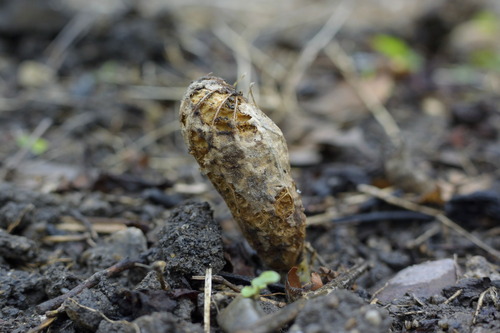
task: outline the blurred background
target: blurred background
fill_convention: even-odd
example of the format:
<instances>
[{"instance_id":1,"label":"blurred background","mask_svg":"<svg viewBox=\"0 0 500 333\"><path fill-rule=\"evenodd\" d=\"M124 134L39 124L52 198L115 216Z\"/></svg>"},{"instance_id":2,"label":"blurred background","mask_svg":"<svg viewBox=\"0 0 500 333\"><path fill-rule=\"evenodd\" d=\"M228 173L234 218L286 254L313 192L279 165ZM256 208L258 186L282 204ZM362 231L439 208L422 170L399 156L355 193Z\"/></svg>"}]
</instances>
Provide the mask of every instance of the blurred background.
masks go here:
<instances>
[{"instance_id":1,"label":"blurred background","mask_svg":"<svg viewBox=\"0 0 500 333\"><path fill-rule=\"evenodd\" d=\"M87 188L101 173L133 175L152 182L172 181L180 192L197 193L208 190L193 159L188 155L179 133L177 118L179 103L189 82L210 73L235 84L246 95L251 91L260 107L279 124L288 140L292 165L305 171L297 174L299 185L312 196L334 194L352 183L381 181L381 186L395 184L409 192L422 193L433 191L436 177L446 182L441 188L457 193L460 186L495 186L500 158L498 94L500 90L500 3L494 0L426 1L386 0L331 1L281 0L271 1L107 0L38 0L2 0L0 4L0 164L2 178L47 191L64 188ZM347 174L349 181L331 181L331 174Z\"/></svg>"}]
</instances>

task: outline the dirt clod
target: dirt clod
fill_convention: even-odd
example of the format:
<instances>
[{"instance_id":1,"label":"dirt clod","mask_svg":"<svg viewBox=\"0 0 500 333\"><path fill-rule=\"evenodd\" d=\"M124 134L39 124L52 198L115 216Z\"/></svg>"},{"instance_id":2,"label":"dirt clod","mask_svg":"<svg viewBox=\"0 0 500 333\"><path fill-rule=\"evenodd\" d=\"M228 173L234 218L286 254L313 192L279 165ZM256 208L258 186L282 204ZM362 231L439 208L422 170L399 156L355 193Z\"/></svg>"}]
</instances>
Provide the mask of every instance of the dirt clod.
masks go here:
<instances>
[{"instance_id":1,"label":"dirt clod","mask_svg":"<svg viewBox=\"0 0 500 333\"><path fill-rule=\"evenodd\" d=\"M86 251L83 255L86 265L94 272L108 267L125 258L137 258L147 249L146 238L141 230L133 227L120 231L116 232L106 238L102 244Z\"/></svg>"},{"instance_id":2,"label":"dirt clod","mask_svg":"<svg viewBox=\"0 0 500 333\"><path fill-rule=\"evenodd\" d=\"M373 305L369 305L361 298L349 291L339 289L326 296L320 297L309 302L300 313L290 331L295 333L302 332L309 332L322 333L331 332L332 328L336 332L351 332L355 330L359 332L388 332L392 322L388 312Z\"/></svg>"},{"instance_id":3,"label":"dirt clod","mask_svg":"<svg viewBox=\"0 0 500 333\"><path fill-rule=\"evenodd\" d=\"M173 287L178 286L183 286L183 279L189 279L194 275L204 275L206 268L211 267L214 275L224 267L225 261L223 255L221 230L219 225L215 222L212 211L207 203L190 203L174 209L171 216L164 226L159 232L159 242L154 256L155 260L162 260L166 262L166 270L168 273L169 282Z\"/></svg>"}]
</instances>

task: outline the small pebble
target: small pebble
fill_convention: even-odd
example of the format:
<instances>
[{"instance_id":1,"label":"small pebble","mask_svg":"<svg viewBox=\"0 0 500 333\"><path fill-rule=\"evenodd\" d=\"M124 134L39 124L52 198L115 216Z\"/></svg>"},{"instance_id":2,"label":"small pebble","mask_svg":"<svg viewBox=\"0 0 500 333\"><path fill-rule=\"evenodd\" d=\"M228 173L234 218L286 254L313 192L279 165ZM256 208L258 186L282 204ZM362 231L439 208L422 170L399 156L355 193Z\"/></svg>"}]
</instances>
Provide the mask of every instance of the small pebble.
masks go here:
<instances>
[{"instance_id":1,"label":"small pebble","mask_svg":"<svg viewBox=\"0 0 500 333\"><path fill-rule=\"evenodd\" d=\"M40 87L47 84L53 82L55 77L55 73L52 68L44 64L38 62L32 61L24 61L19 65L18 74L18 81L22 86L29 87Z\"/></svg>"},{"instance_id":2,"label":"small pebble","mask_svg":"<svg viewBox=\"0 0 500 333\"><path fill-rule=\"evenodd\" d=\"M438 325L441 329L446 330L449 328L449 325L447 320L446 319L442 319L438 321Z\"/></svg>"},{"instance_id":3,"label":"small pebble","mask_svg":"<svg viewBox=\"0 0 500 333\"><path fill-rule=\"evenodd\" d=\"M327 303L326 301L327 306L334 309L338 307L340 303L338 297L334 296L328 298Z\"/></svg>"},{"instance_id":4,"label":"small pebble","mask_svg":"<svg viewBox=\"0 0 500 333\"><path fill-rule=\"evenodd\" d=\"M305 327L305 333L318 333L322 332L322 328L321 325L317 324L311 324Z\"/></svg>"},{"instance_id":5,"label":"small pebble","mask_svg":"<svg viewBox=\"0 0 500 333\"><path fill-rule=\"evenodd\" d=\"M365 315L365 319L371 324L376 327L377 327L381 324L382 320L380 313L376 310L375 309L371 309L367 311Z\"/></svg>"},{"instance_id":6,"label":"small pebble","mask_svg":"<svg viewBox=\"0 0 500 333\"><path fill-rule=\"evenodd\" d=\"M440 295L434 295L429 298L430 305L431 304L432 304L436 305L441 304L446 301L446 298L444 296Z\"/></svg>"},{"instance_id":7,"label":"small pebble","mask_svg":"<svg viewBox=\"0 0 500 333\"><path fill-rule=\"evenodd\" d=\"M357 325L356 319L354 318L350 318L346 321L345 325L345 329L350 330L350 329L354 329Z\"/></svg>"}]
</instances>

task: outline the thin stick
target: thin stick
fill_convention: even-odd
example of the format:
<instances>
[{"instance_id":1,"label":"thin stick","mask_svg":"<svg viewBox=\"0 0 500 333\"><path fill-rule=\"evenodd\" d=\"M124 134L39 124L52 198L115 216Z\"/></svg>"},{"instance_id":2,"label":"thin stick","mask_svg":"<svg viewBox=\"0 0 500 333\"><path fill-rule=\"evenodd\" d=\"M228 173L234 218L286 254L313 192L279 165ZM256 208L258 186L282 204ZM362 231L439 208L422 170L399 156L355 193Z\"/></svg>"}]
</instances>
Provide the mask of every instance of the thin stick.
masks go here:
<instances>
[{"instance_id":1,"label":"thin stick","mask_svg":"<svg viewBox=\"0 0 500 333\"><path fill-rule=\"evenodd\" d=\"M490 296L494 301L496 304L496 288L492 286L493 287L490 287L480 294L480 296L477 303L476 309L474 313L473 320L473 324L476 324L480 309L482 308L486 294L490 292Z\"/></svg>"},{"instance_id":2,"label":"thin stick","mask_svg":"<svg viewBox=\"0 0 500 333\"><path fill-rule=\"evenodd\" d=\"M365 106L372 114L377 121L382 127L389 138L396 147L401 147L402 142L400 129L388 110L380 101L380 100L362 86L359 79L356 74L355 67L350 57L347 55L338 42L334 41L325 48L325 53L340 71L349 85L354 88L354 90Z\"/></svg>"},{"instance_id":3,"label":"thin stick","mask_svg":"<svg viewBox=\"0 0 500 333\"><path fill-rule=\"evenodd\" d=\"M464 289L460 289L458 290L444 302L444 304L448 304L462 294L463 290Z\"/></svg>"},{"instance_id":4,"label":"thin stick","mask_svg":"<svg viewBox=\"0 0 500 333\"><path fill-rule=\"evenodd\" d=\"M0 180L5 180L9 174L15 170L18 165L19 165L36 142L45 132L49 129L53 122L50 118L44 118L38 125L28 139L26 143L12 158L7 160L4 168L0 170Z\"/></svg>"},{"instance_id":5,"label":"thin stick","mask_svg":"<svg viewBox=\"0 0 500 333\"><path fill-rule=\"evenodd\" d=\"M406 246L407 246L407 248L411 249L415 248L430 238L437 234L441 230L441 226L440 225L436 223L431 228L427 230L422 234L413 240L408 242Z\"/></svg>"},{"instance_id":6,"label":"thin stick","mask_svg":"<svg viewBox=\"0 0 500 333\"><path fill-rule=\"evenodd\" d=\"M362 262L352 267L349 271L342 273L337 277L326 284L320 288L316 290L307 292L301 296L306 299L311 299L316 297L321 296L327 295L334 291L338 289L346 289L353 285L356 280L366 271L368 270L370 266L368 262Z\"/></svg>"},{"instance_id":7,"label":"thin stick","mask_svg":"<svg viewBox=\"0 0 500 333\"><path fill-rule=\"evenodd\" d=\"M53 69L58 69L62 63L67 49L80 38L86 34L99 17L98 12L88 11L83 11L78 14L76 14L62 30L50 45L45 52L48 56L47 62Z\"/></svg>"},{"instance_id":8,"label":"thin stick","mask_svg":"<svg viewBox=\"0 0 500 333\"><path fill-rule=\"evenodd\" d=\"M362 184L357 187L360 192L366 193L381 199L391 204L408 209L409 210L420 212L425 214L433 216L444 225L450 228L459 234L470 240L474 244L498 259L500 258L500 251L497 250L485 243L480 239L470 233L444 215L444 213L440 210L431 208L416 204L407 200L395 197L373 186Z\"/></svg>"},{"instance_id":9,"label":"thin stick","mask_svg":"<svg viewBox=\"0 0 500 333\"><path fill-rule=\"evenodd\" d=\"M72 242L83 241L87 241L91 240L91 237L89 233L85 232L85 233L74 235L54 235L46 236L42 238L42 242L47 244L56 243Z\"/></svg>"},{"instance_id":10,"label":"thin stick","mask_svg":"<svg viewBox=\"0 0 500 333\"><path fill-rule=\"evenodd\" d=\"M194 111L198 110L205 101L213 95L216 91L209 91L208 93L199 100L193 108L193 112Z\"/></svg>"},{"instance_id":11,"label":"thin stick","mask_svg":"<svg viewBox=\"0 0 500 333\"><path fill-rule=\"evenodd\" d=\"M30 333L37 333L42 331L50 326L57 318L56 316L52 317L48 317L40 324L34 328L31 329L27 332Z\"/></svg>"},{"instance_id":12,"label":"thin stick","mask_svg":"<svg viewBox=\"0 0 500 333\"><path fill-rule=\"evenodd\" d=\"M142 150L156 141L174 132L179 129L179 122L171 122L162 126L146 132L143 136L133 143L133 149L137 151L142 151ZM126 146L121 149L112 155L105 159L104 158L103 164L110 168L110 167L114 167L115 171L119 172L121 170L115 167L119 162L123 160L126 155L130 150L132 146Z\"/></svg>"},{"instance_id":13,"label":"thin stick","mask_svg":"<svg viewBox=\"0 0 500 333\"><path fill-rule=\"evenodd\" d=\"M246 332L259 333L278 332L285 325L289 322L295 319L300 313L300 312L308 302L304 299L300 299L276 312L263 317L249 328L248 331L243 331Z\"/></svg>"},{"instance_id":14,"label":"thin stick","mask_svg":"<svg viewBox=\"0 0 500 333\"><path fill-rule=\"evenodd\" d=\"M265 53L253 44L251 38L249 39L247 34L244 36L234 30L225 22L221 22L213 28L214 35L220 39L224 44L230 48L247 62L249 66L253 64L274 79L284 77L288 70L281 64ZM247 75L251 75L249 71L252 67L248 67L247 71ZM251 77L248 77L247 82L252 82ZM256 36L261 35L257 31Z\"/></svg>"},{"instance_id":15,"label":"thin stick","mask_svg":"<svg viewBox=\"0 0 500 333\"><path fill-rule=\"evenodd\" d=\"M160 283L162 290L166 291L171 289L169 285L165 280L164 275L163 275L166 270L166 262L160 260L155 262L151 265L156 274L157 278Z\"/></svg>"},{"instance_id":16,"label":"thin stick","mask_svg":"<svg viewBox=\"0 0 500 333\"><path fill-rule=\"evenodd\" d=\"M229 99L231 97L235 94L231 93L229 95L225 97L216 110L214 117L212 121L212 126L214 126L216 120L219 115L221 110L224 105ZM236 111L237 110L233 111L236 112ZM234 118L234 115L233 116Z\"/></svg>"},{"instance_id":17,"label":"thin stick","mask_svg":"<svg viewBox=\"0 0 500 333\"><path fill-rule=\"evenodd\" d=\"M285 106L285 110L289 111L298 110L298 106L297 97L295 91L298 83L307 69L313 62L316 58L318 54L335 36L347 20L354 6L355 1L347 1L343 0L337 7L328 20L313 38L306 44L292 68L288 76L286 77L283 95L283 101L288 104Z\"/></svg>"},{"instance_id":18,"label":"thin stick","mask_svg":"<svg viewBox=\"0 0 500 333\"><path fill-rule=\"evenodd\" d=\"M65 300L78 294L87 288L91 288L98 284L102 277L111 277L126 270L136 267L136 264L140 263L144 263L142 259L134 260L125 259L110 267L104 270L98 272L94 274L89 278L81 283L77 286L68 292L57 297L44 302L36 306L37 312L41 314L60 306Z\"/></svg>"},{"instance_id":19,"label":"thin stick","mask_svg":"<svg viewBox=\"0 0 500 333\"><path fill-rule=\"evenodd\" d=\"M235 105L233 115L233 121L236 121L236 115L237 117L239 99L237 95L235 97Z\"/></svg>"},{"instance_id":20,"label":"thin stick","mask_svg":"<svg viewBox=\"0 0 500 333\"><path fill-rule=\"evenodd\" d=\"M25 207L24 207L12 223L9 224L6 231L9 233L11 233L21 222L23 218L27 213L32 211L36 207L32 204L30 203Z\"/></svg>"},{"instance_id":21,"label":"thin stick","mask_svg":"<svg viewBox=\"0 0 500 333\"><path fill-rule=\"evenodd\" d=\"M241 288L227 280L223 277L219 275L213 275L212 277L212 281L218 283L222 284L226 286L232 290L238 293L242 292L241 291ZM205 280L205 276L192 276L192 279L195 280Z\"/></svg>"},{"instance_id":22,"label":"thin stick","mask_svg":"<svg viewBox=\"0 0 500 333\"><path fill-rule=\"evenodd\" d=\"M70 212L70 213L73 217L75 219L83 224L87 230L93 240L95 241L98 239L98 235L93 226L91 222L82 214L77 210L73 208Z\"/></svg>"},{"instance_id":23,"label":"thin stick","mask_svg":"<svg viewBox=\"0 0 500 333\"><path fill-rule=\"evenodd\" d=\"M212 30L215 36L217 37L233 51L233 55L236 62L239 80L242 81L242 90L246 90L252 80L252 61L249 48L250 43L229 28L225 22L220 21L218 25L214 26Z\"/></svg>"},{"instance_id":24,"label":"thin stick","mask_svg":"<svg viewBox=\"0 0 500 333\"><path fill-rule=\"evenodd\" d=\"M212 268L207 268L206 271L205 278L204 299L204 332L209 333L210 333L210 309L211 303L212 281Z\"/></svg>"}]
</instances>

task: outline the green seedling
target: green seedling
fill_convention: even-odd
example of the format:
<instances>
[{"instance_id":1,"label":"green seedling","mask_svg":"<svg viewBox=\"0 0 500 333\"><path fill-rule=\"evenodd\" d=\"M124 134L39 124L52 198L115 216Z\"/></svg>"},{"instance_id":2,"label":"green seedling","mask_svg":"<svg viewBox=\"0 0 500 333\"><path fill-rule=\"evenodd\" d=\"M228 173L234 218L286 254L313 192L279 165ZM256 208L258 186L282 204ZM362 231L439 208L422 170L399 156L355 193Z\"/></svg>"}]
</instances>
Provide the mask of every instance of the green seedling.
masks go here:
<instances>
[{"instance_id":1,"label":"green seedling","mask_svg":"<svg viewBox=\"0 0 500 333\"><path fill-rule=\"evenodd\" d=\"M499 20L496 14L490 11L481 11L474 16L471 21L474 25L484 33L489 34L495 34L498 30L500 25Z\"/></svg>"},{"instance_id":2,"label":"green seedling","mask_svg":"<svg viewBox=\"0 0 500 333\"><path fill-rule=\"evenodd\" d=\"M248 298L252 297L256 297L260 295L260 291L266 288L269 284L278 282L280 280L280 276L277 272L273 271L263 271L261 275L255 278L251 282L251 286L245 286L241 291L241 295Z\"/></svg>"},{"instance_id":3,"label":"green seedling","mask_svg":"<svg viewBox=\"0 0 500 333\"><path fill-rule=\"evenodd\" d=\"M500 23L498 17L493 12L487 11L483 11L476 14L467 24L470 28L468 29L474 31L476 35L476 39L490 41L490 43L484 43L479 47L472 50L469 55L468 63L474 67L482 69L500 71L500 52L498 52L495 41L500 30Z\"/></svg>"},{"instance_id":4,"label":"green seedling","mask_svg":"<svg viewBox=\"0 0 500 333\"><path fill-rule=\"evenodd\" d=\"M378 34L372 38L371 43L374 50L388 58L393 68L399 72L416 72L421 66L422 61L421 56L410 47L403 39L393 36L385 34Z\"/></svg>"},{"instance_id":5,"label":"green seedling","mask_svg":"<svg viewBox=\"0 0 500 333\"><path fill-rule=\"evenodd\" d=\"M44 153L48 148L48 144L47 140L40 138L36 139L34 142L30 142L30 137L29 135L21 134L23 135L19 135L16 139L18 146L22 148L26 148L30 143L32 145L29 148L31 152L35 155L40 155Z\"/></svg>"}]
</instances>

